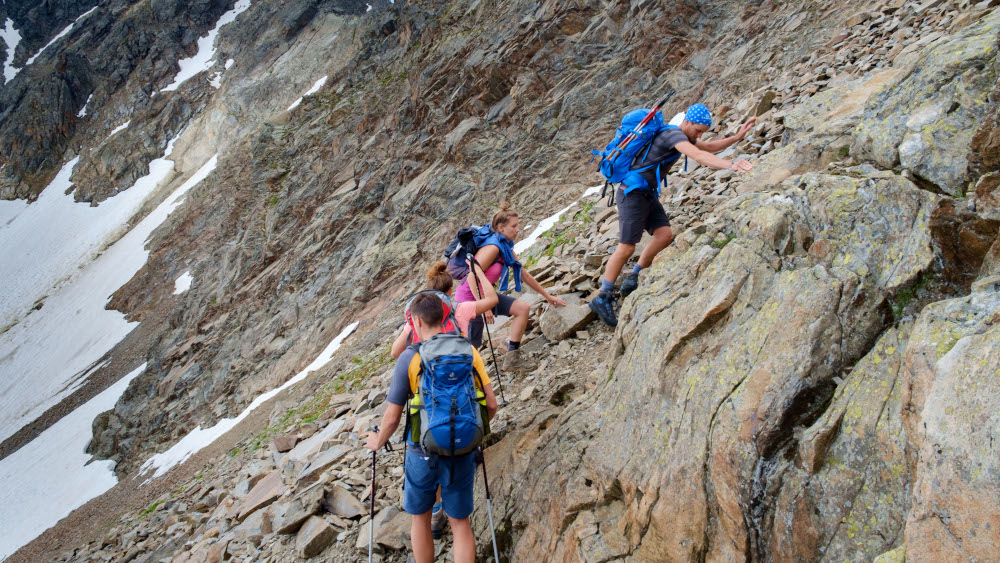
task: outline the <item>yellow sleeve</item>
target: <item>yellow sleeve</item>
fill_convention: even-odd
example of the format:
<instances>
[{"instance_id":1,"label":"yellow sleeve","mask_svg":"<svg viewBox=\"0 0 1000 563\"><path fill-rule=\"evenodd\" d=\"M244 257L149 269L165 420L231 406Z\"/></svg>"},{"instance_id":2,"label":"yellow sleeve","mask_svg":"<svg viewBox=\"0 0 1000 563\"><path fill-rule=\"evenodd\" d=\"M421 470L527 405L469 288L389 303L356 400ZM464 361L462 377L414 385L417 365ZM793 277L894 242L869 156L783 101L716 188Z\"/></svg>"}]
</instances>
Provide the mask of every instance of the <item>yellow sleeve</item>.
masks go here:
<instances>
[{"instance_id":1,"label":"yellow sleeve","mask_svg":"<svg viewBox=\"0 0 1000 563\"><path fill-rule=\"evenodd\" d=\"M486 371L485 365L481 356L478 351L474 347L472 348L473 354L473 366L480 378L483 387L490 384L491 381Z\"/></svg>"},{"instance_id":2,"label":"yellow sleeve","mask_svg":"<svg viewBox=\"0 0 1000 563\"><path fill-rule=\"evenodd\" d=\"M418 380L417 380L421 367L421 363L419 353L413 355L408 368L408 371L411 393L415 395L418 389Z\"/></svg>"}]
</instances>

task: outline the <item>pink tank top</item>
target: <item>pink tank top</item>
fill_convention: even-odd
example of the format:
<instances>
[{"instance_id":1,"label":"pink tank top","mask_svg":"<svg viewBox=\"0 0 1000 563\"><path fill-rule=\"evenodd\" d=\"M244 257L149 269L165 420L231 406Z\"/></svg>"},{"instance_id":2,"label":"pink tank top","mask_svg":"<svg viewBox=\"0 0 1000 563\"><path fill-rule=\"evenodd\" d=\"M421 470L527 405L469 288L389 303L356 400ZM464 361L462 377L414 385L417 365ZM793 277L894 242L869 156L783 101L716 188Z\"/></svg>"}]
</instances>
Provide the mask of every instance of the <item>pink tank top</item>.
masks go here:
<instances>
[{"instance_id":1,"label":"pink tank top","mask_svg":"<svg viewBox=\"0 0 1000 563\"><path fill-rule=\"evenodd\" d=\"M458 287L455 293L455 298L457 302L463 302L476 301L468 284L471 281L475 282L474 278L470 276ZM485 274L490 283L495 285L499 279L503 268L503 264L502 260L498 258L498 260L486 270Z\"/></svg>"}]
</instances>

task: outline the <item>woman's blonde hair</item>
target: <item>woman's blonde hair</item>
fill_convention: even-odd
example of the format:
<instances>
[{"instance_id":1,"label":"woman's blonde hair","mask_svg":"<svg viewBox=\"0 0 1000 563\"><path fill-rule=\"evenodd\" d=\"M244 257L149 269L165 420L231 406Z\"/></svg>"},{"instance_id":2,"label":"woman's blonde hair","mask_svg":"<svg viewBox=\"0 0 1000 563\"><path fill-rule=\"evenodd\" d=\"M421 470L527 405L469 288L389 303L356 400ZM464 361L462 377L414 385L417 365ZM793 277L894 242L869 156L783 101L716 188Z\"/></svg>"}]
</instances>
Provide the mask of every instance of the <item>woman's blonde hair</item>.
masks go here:
<instances>
[{"instance_id":1,"label":"woman's blonde hair","mask_svg":"<svg viewBox=\"0 0 1000 563\"><path fill-rule=\"evenodd\" d=\"M447 265L445 261L438 261L431 266L427 272L426 277L428 288L433 290L440 291L447 294L452 289L453 283L453 279L447 271Z\"/></svg>"},{"instance_id":2,"label":"woman's blonde hair","mask_svg":"<svg viewBox=\"0 0 1000 563\"><path fill-rule=\"evenodd\" d=\"M510 202L503 202L500 207L499 211L494 216L491 223L491 228L495 231L499 229L499 227L506 225L511 219L518 217L517 212L512 210Z\"/></svg>"}]
</instances>

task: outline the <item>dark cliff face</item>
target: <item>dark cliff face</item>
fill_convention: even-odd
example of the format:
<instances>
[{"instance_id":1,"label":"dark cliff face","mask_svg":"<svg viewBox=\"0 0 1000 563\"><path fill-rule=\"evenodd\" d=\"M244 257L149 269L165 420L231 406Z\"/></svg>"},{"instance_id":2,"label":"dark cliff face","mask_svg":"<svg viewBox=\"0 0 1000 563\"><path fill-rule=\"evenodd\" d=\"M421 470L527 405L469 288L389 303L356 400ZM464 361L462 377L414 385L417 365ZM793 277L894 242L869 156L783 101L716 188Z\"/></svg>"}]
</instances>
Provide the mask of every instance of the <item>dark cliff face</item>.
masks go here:
<instances>
[{"instance_id":1,"label":"dark cliff face","mask_svg":"<svg viewBox=\"0 0 1000 563\"><path fill-rule=\"evenodd\" d=\"M60 40L59 48L48 48L0 91L0 153L6 166L0 176L0 198L34 198L62 164L67 153L74 153L82 144L90 144L107 123L114 127L132 115L157 109L148 96L176 71L176 60L192 54L198 37L206 32L227 8L226 2L116 2L101 5ZM12 17L24 30L15 65L21 65L64 28L93 6L71 6L55 7L45 2ZM164 144L180 127L176 119L171 131L155 136L132 162L103 170L104 174L90 178L91 190L79 197L88 200L100 200L130 186L143 173L146 163L161 154ZM89 116L77 116L87 104Z\"/></svg>"}]
</instances>

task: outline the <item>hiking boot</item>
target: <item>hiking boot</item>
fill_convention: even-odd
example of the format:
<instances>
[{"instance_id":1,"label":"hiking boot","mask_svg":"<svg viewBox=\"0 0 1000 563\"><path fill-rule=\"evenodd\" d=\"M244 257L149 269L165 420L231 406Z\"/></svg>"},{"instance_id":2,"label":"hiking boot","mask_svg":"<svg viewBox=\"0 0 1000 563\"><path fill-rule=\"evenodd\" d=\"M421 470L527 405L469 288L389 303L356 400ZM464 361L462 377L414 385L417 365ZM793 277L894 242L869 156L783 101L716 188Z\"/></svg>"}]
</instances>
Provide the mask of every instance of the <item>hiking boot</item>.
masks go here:
<instances>
[{"instance_id":1,"label":"hiking boot","mask_svg":"<svg viewBox=\"0 0 1000 563\"><path fill-rule=\"evenodd\" d=\"M614 309L614 303L615 299L612 294L601 292L598 296L591 300L588 305L590 309L596 313L602 322L612 327L617 327L618 321Z\"/></svg>"},{"instance_id":2,"label":"hiking boot","mask_svg":"<svg viewBox=\"0 0 1000 563\"><path fill-rule=\"evenodd\" d=\"M628 296L637 288L638 284L638 272L632 272L627 275L624 280L620 289L620 293L623 298Z\"/></svg>"},{"instance_id":3,"label":"hiking boot","mask_svg":"<svg viewBox=\"0 0 1000 563\"><path fill-rule=\"evenodd\" d=\"M519 349L509 351L504 355L503 368L505 372L522 372L528 369L528 363L525 359L521 350Z\"/></svg>"},{"instance_id":4,"label":"hiking boot","mask_svg":"<svg viewBox=\"0 0 1000 563\"><path fill-rule=\"evenodd\" d=\"M432 535L434 539L440 539L448 522L448 519L446 514L442 507L436 506L437 512L432 512L431 527Z\"/></svg>"}]
</instances>

